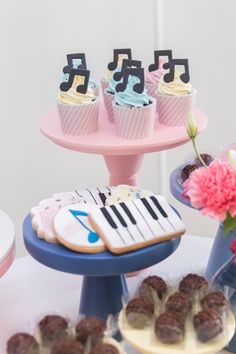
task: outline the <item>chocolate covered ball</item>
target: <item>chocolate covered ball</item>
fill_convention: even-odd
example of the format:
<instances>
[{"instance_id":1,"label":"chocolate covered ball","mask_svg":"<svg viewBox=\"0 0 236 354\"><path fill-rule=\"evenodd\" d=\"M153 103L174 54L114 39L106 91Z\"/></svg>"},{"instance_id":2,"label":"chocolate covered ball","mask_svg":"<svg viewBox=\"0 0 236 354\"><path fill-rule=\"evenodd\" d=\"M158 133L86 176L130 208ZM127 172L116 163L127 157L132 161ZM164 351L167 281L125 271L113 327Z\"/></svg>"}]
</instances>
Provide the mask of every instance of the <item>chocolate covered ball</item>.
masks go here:
<instances>
[{"instance_id":1,"label":"chocolate covered ball","mask_svg":"<svg viewBox=\"0 0 236 354\"><path fill-rule=\"evenodd\" d=\"M222 314L226 311L228 310L229 304L223 293L216 291L208 294L203 298L201 300L201 306L203 310L213 309L219 313Z\"/></svg>"},{"instance_id":2,"label":"chocolate covered ball","mask_svg":"<svg viewBox=\"0 0 236 354\"><path fill-rule=\"evenodd\" d=\"M172 311L167 311L163 313L156 319L155 324L155 333L157 337L162 343L169 344L173 344L178 343L182 341L184 337L185 327L185 316L184 316L180 313L179 313Z\"/></svg>"},{"instance_id":3,"label":"chocolate covered ball","mask_svg":"<svg viewBox=\"0 0 236 354\"><path fill-rule=\"evenodd\" d=\"M198 168L199 168L199 165L195 164L189 164L185 166L184 167L181 172L181 178L183 182L188 179L191 173Z\"/></svg>"},{"instance_id":4,"label":"chocolate covered ball","mask_svg":"<svg viewBox=\"0 0 236 354\"><path fill-rule=\"evenodd\" d=\"M75 340L71 338L65 338L54 343L51 349L51 350L50 354L83 354L84 352L84 347L80 342Z\"/></svg>"},{"instance_id":5,"label":"chocolate covered ball","mask_svg":"<svg viewBox=\"0 0 236 354\"><path fill-rule=\"evenodd\" d=\"M145 296L149 298L151 300L153 300L153 292L155 292L159 299L162 300L167 291L167 286L165 281L160 277L153 275L155 276L150 276L145 279L142 283L139 290L140 296Z\"/></svg>"},{"instance_id":6,"label":"chocolate covered ball","mask_svg":"<svg viewBox=\"0 0 236 354\"><path fill-rule=\"evenodd\" d=\"M211 164L210 163L215 159L212 156L206 153L202 153L204 154L200 154L201 157L204 162L207 166ZM196 157L195 162L197 165L202 166L202 165L198 157Z\"/></svg>"},{"instance_id":7,"label":"chocolate covered ball","mask_svg":"<svg viewBox=\"0 0 236 354\"><path fill-rule=\"evenodd\" d=\"M199 292L203 293L203 292L207 290L208 284L205 278L199 275L195 274L189 274L183 278L179 284L179 290L192 296Z\"/></svg>"},{"instance_id":8,"label":"chocolate covered ball","mask_svg":"<svg viewBox=\"0 0 236 354\"><path fill-rule=\"evenodd\" d=\"M56 341L64 338L68 337L68 321L64 318L60 316L56 315L46 315L39 323L39 327L42 343L42 344L46 346L50 345Z\"/></svg>"},{"instance_id":9,"label":"chocolate covered ball","mask_svg":"<svg viewBox=\"0 0 236 354\"><path fill-rule=\"evenodd\" d=\"M198 339L202 342L207 342L214 338L215 337L223 331L223 326L221 318L219 314L215 310L211 309L209 310L205 310L201 311L197 314L194 316L193 321L194 327L196 331Z\"/></svg>"},{"instance_id":10,"label":"chocolate covered ball","mask_svg":"<svg viewBox=\"0 0 236 354\"><path fill-rule=\"evenodd\" d=\"M192 307L192 303L190 298L188 294L181 292L176 292L168 298L168 299L165 306L166 306L166 310L172 310L179 313L183 314L185 316L191 311Z\"/></svg>"},{"instance_id":11,"label":"chocolate covered ball","mask_svg":"<svg viewBox=\"0 0 236 354\"><path fill-rule=\"evenodd\" d=\"M85 345L88 339L90 339L90 343L92 347L94 346L101 341L104 335L105 329L106 331L106 326L105 322L97 318L93 317L89 317L83 319L77 324L75 329L76 331L76 339Z\"/></svg>"},{"instance_id":12,"label":"chocolate covered ball","mask_svg":"<svg viewBox=\"0 0 236 354\"><path fill-rule=\"evenodd\" d=\"M150 324L154 314L154 306L152 301L147 297L142 297L138 298L135 298L129 302L127 306L125 311L127 320L130 325L135 328L143 328Z\"/></svg>"},{"instance_id":13,"label":"chocolate covered ball","mask_svg":"<svg viewBox=\"0 0 236 354\"><path fill-rule=\"evenodd\" d=\"M110 344L102 343L98 345L94 348L92 350L90 353L91 354L119 354L119 353L118 349L114 346Z\"/></svg>"},{"instance_id":14,"label":"chocolate covered ball","mask_svg":"<svg viewBox=\"0 0 236 354\"><path fill-rule=\"evenodd\" d=\"M7 354L39 354L40 350L39 345L36 340L33 336L26 333L17 333L10 338L7 343Z\"/></svg>"}]
</instances>

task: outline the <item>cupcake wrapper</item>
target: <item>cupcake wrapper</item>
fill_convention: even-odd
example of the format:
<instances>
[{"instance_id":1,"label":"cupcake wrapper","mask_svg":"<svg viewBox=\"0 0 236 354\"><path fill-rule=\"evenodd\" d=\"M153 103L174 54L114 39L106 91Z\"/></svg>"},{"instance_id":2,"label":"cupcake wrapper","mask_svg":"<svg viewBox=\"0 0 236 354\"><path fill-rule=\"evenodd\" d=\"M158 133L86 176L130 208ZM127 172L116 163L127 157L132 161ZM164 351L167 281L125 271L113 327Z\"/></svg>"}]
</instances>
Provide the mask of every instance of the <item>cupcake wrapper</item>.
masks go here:
<instances>
[{"instance_id":1,"label":"cupcake wrapper","mask_svg":"<svg viewBox=\"0 0 236 354\"><path fill-rule=\"evenodd\" d=\"M104 80L106 79L101 79L100 81L103 97L104 97L105 90L107 89L108 85L108 81Z\"/></svg>"},{"instance_id":2,"label":"cupcake wrapper","mask_svg":"<svg viewBox=\"0 0 236 354\"><path fill-rule=\"evenodd\" d=\"M99 85L96 85L94 88L94 95L98 97L99 95Z\"/></svg>"},{"instance_id":3,"label":"cupcake wrapper","mask_svg":"<svg viewBox=\"0 0 236 354\"><path fill-rule=\"evenodd\" d=\"M156 101L157 100L153 99L151 104L139 108L135 107L131 108L126 107L122 107L118 105L113 100L113 109L117 131L118 136L127 139L141 139L149 137L152 133L154 129L154 125L156 108Z\"/></svg>"},{"instance_id":4,"label":"cupcake wrapper","mask_svg":"<svg viewBox=\"0 0 236 354\"><path fill-rule=\"evenodd\" d=\"M114 123L114 117L112 103L114 99L114 95L106 92L105 90L104 95L104 104L106 108L108 119L111 123Z\"/></svg>"},{"instance_id":5,"label":"cupcake wrapper","mask_svg":"<svg viewBox=\"0 0 236 354\"><path fill-rule=\"evenodd\" d=\"M60 118L61 125L63 133L70 135L85 135L93 133L98 130L98 118L99 102L97 98L94 102L86 104L74 105L66 104L58 102L57 106Z\"/></svg>"},{"instance_id":6,"label":"cupcake wrapper","mask_svg":"<svg viewBox=\"0 0 236 354\"><path fill-rule=\"evenodd\" d=\"M145 87L149 96L156 98L157 94L156 95L157 88L156 84L152 83L145 83Z\"/></svg>"},{"instance_id":7,"label":"cupcake wrapper","mask_svg":"<svg viewBox=\"0 0 236 354\"><path fill-rule=\"evenodd\" d=\"M166 125L176 126L181 125L185 125L187 122L189 113L192 109L194 105L196 95L196 91L191 92L193 93L187 95L181 96L171 96L157 95L157 107L158 119L161 124Z\"/></svg>"}]
</instances>

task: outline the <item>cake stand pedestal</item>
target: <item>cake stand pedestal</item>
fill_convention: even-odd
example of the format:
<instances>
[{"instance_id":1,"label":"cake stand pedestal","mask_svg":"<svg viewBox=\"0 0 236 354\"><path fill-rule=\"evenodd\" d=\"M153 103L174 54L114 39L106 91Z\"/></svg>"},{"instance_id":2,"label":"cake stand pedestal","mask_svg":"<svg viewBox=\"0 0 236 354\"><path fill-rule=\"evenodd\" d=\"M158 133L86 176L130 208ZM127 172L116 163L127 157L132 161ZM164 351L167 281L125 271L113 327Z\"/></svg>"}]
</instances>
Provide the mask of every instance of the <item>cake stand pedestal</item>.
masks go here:
<instances>
[{"instance_id":1,"label":"cake stand pedestal","mask_svg":"<svg viewBox=\"0 0 236 354\"><path fill-rule=\"evenodd\" d=\"M25 220L23 226L24 242L29 253L39 262L51 268L61 271L74 274L83 275L82 294L80 304L80 314L88 316L92 315L105 319L110 315L117 315L122 307L122 296L127 294L127 287L124 273L140 270L151 266L165 259L175 251L180 242L180 238L177 238L135 251L121 255L114 255L109 252L105 252L97 254L85 254L74 252L59 244L50 244L44 240L39 239L31 224L31 218L29 214Z\"/></svg>"},{"instance_id":2,"label":"cake stand pedestal","mask_svg":"<svg viewBox=\"0 0 236 354\"><path fill-rule=\"evenodd\" d=\"M2 277L7 271L11 265L14 259L15 253L15 231L14 226L11 220L7 214L1 210L0 211L0 277Z\"/></svg>"},{"instance_id":3,"label":"cake stand pedestal","mask_svg":"<svg viewBox=\"0 0 236 354\"><path fill-rule=\"evenodd\" d=\"M40 127L42 133L56 144L68 149L80 152L103 155L107 167L110 175L109 185L127 184L132 185L139 185L138 176L144 154L147 153L162 151L176 147L186 143L189 141L185 126L164 126L157 122L153 134L148 139L129 140L118 137L116 133L116 129L115 125L109 122L107 118L105 108L101 106L99 117L99 128L97 132L89 135L81 136L72 136L63 134L60 123L60 119L57 111L50 113L41 120ZM207 116L201 111L194 108L194 112L198 127L199 132L203 131L207 125Z\"/></svg>"}]
</instances>

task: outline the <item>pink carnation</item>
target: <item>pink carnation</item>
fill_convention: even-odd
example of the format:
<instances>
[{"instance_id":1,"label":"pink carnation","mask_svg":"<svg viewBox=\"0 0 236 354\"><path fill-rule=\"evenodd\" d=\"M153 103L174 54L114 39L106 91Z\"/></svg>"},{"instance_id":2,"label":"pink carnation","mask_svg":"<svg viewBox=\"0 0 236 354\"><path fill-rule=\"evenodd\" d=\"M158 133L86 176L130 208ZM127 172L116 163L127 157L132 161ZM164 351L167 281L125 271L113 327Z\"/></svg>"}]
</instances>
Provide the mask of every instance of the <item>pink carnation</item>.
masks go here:
<instances>
[{"instance_id":1,"label":"pink carnation","mask_svg":"<svg viewBox=\"0 0 236 354\"><path fill-rule=\"evenodd\" d=\"M236 168L234 167L227 161L215 160L207 167L201 167L192 172L188 180L184 184L184 190L183 194L189 197L193 207L200 209L202 213L218 220L222 222L226 219L227 211L233 218L236 214Z\"/></svg>"}]
</instances>

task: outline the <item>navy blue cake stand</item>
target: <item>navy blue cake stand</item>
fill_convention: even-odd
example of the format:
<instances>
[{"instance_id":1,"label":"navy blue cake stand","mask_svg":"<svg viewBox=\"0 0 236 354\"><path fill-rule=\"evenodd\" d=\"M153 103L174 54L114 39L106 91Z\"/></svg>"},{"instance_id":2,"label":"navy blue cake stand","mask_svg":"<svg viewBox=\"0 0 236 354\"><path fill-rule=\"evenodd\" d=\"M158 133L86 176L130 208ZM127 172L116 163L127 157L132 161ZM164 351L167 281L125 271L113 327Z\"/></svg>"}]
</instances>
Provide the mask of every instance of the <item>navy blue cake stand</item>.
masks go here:
<instances>
[{"instance_id":1,"label":"navy blue cake stand","mask_svg":"<svg viewBox=\"0 0 236 354\"><path fill-rule=\"evenodd\" d=\"M106 319L108 315L114 315L118 314L122 307L122 296L127 294L127 287L124 273L132 272L146 268L158 263L170 256L176 249L180 242L180 237L138 250L121 255L114 255L109 252L105 252L97 254L84 254L72 251L59 244L50 244L44 240L38 238L36 232L32 227L30 214L24 219L23 232L25 245L29 253L39 262L51 268L65 272L84 276L79 311L81 315L94 316L101 318Z\"/></svg>"}]
</instances>

